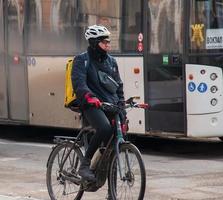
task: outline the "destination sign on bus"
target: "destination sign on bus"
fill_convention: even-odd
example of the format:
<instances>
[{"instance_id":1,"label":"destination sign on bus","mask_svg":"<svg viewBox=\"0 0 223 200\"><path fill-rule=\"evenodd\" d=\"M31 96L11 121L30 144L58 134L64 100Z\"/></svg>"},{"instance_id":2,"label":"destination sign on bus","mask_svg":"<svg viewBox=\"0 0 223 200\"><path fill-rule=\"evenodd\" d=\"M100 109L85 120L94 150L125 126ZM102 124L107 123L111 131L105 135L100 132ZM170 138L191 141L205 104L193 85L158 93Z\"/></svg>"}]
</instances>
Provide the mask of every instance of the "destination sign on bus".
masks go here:
<instances>
[{"instance_id":1,"label":"destination sign on bus","mask_svg":"<svg viewBox=\"0 0 223 200\"><path fill-rule=\"evenodd\" d=\"M223 29L207 29L206 34L206 49L222 49L223 47Z\"/></svg>"}]
</instances>

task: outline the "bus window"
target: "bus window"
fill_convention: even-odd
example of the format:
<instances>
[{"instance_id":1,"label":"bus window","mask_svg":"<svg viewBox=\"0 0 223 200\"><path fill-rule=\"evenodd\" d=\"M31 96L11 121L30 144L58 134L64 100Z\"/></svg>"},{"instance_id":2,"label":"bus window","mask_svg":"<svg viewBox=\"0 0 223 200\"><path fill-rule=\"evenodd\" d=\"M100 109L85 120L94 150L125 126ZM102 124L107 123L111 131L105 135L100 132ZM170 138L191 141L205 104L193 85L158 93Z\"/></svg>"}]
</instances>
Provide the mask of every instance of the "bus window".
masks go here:
<instances>
[{"instance_id":1,"label":"bus window","mask_svg":"<svg viewBox=\"0 0 223 200\"><path fill-rule=\"evenodd\" d=\"M83 30L79 29L78 22L79 17L78 13L78 3L82 4L83 1L73 0L60 1L54 0L31 0L27 2L28 4L28 10L27 17L28 25L27 23L28 31L28 54L50 54L59 54L57 55L64 54L66 55L73 54L80 46L81 39L75 40L75 35L80 35ZM77 49L74 48L77 47Z\"/></svg>"},{"instance_id":2,"label":"bus window","mask_svg":"<svg viewBox=\"0 0 223 200\"><path fill-rule=\"evenodd\" d=\"M68 0L64 1L52 0L30 0L28 3L28 17L27 15L28 23L28 52L29 54L68 55L72 55L86 49L87 43L84 37L84 33L87 26L95 24L103 24L112 32L112 49L115 51L120 51L120 29L121 25L120 18L120 0L108 1L110 0Z\"/></svg>"},{"instance_id":3,"label":"bus window","mask_svg":"<svg viewBox=\"0 0 223 200\"><path fill-rule=\"evenodd\" d=\"M216 52L222 51L220 50L223 49L223 36L222 38L223 32L223 0L202 0L204 1L198 0L192 0L191 6L190 21L190 48L192 52L207 52L211 51Z\"/></svg>"},{"instance_id":4,"label":"bus window","mask_svg":"<svg viewBox=\"0 0 223 200\"><path fill-rule=\"evenodd\" d=\"M180 23L182 20L182 7L183 1L181 0L149 0L148 3L149 13L148 11L149 23L149 49L150 53L182 53L182 33L181 31L182 27L182 23Z\"/></svg>"},{"instance_id":5,"label":"bus window","mask_svg":"<svg viewBox=\"0 0 223 200\"><path fill-rule=\"evenodd\" d=\"M138 34L143 32L142 27L142 14L143 16L142 7L142 0L138 1L132 0L68 0L64 1L52 0L31 0L27 2L27 24L28 32L27 36L28 54L33 55L72 55L85 50L88 45L84 37L84 32L89 25L97 24L101 24L107 27L111 33L111 48L113 53L122 53L137 52Z\"/></svg>"},{"instance_id":6,"label":"bus window","mask_svg":"<svg viewBox=\"0 0 223 200\"><path fill-rule=\"evenodd\" d=\"M142 18L143 20L142 2L140 1L130 0L126 0L124 1L123 2L123 6L124 5L122 9L123 10L122 15L122 24L123 28L122 35L122 47L123 47L122 51L125 52L135 52L137 51L138 35L138 34L143 32L143 28L142 30L143 25L142 22L143 24Z\"/></svg>"}]
</instances>

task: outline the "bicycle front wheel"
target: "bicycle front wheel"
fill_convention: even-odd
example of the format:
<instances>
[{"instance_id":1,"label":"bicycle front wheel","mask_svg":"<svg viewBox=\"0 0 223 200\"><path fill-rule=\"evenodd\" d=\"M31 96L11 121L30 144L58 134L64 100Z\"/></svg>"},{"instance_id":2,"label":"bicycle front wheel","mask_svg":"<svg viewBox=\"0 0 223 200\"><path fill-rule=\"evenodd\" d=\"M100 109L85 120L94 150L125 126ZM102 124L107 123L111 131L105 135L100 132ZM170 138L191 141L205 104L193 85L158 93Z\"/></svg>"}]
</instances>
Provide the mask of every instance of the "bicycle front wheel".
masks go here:
<instances>
[{"instance_id":1,"label":"bicycle front wheel","mask_svg":"<svg viewBox=\"0 0 223 200\"><path fill-rule=\"evenodd\" d=\"M46 179L48 192L51 199L52 200L80 200L82 196L84 191L81 189L81 185L79 182L81 179L80 175L79 177L77 171L79 168L81 158L82 159L83 155L79 148L77 148L73 147L73 143L69 142L65 142L56 146L53 150L51 154L48 162L47 167ZM65 162L65 160L66 156L67 158Z\"/></svg>"},{"instance_id":2,"label":"bicycle front wheel","mask_svg":"<svg viewBox=\"0 0 223 200\"><path fill-rule=\"evenodd\" d=\"M115 153L111 160L110 171L109 170L108 182L110 190L110 194L113 200L130 200L128 199L135 200L143 200L145 191L146 181L146 176L145 167L142 158L141 154L137 148L137 147L130 143L125 143L127 144L121 144L120 146L120 150L119 154L120 162L121 169L119 168L118 161L118 157ZM120 171L121 171L122 177L120 177Z\"/></svg>"}]
</instances>

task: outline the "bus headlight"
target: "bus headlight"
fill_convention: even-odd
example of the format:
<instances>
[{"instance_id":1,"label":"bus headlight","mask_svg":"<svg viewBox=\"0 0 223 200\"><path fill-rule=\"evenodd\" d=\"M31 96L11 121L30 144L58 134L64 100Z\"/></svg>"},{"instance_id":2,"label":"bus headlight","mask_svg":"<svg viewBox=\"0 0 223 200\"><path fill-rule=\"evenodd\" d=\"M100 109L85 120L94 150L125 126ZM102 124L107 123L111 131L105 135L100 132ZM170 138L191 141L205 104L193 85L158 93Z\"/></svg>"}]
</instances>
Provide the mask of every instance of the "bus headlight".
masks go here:
<instances>
[{"instance_id":1,"label":"bus headlight","mask_svg":"<svg viewBox=\"0 0 223 200\"><path fill-rule=\"evenodd\" d=\"M215 80L216 80L218 76L217 75L216 73L212 73L210 76L210 79L214 81Z\"/></svg>"},{"instance_id":2,"label":"bus headlight","mask_svg":"<svg viewBox=\"0 0 223 200\"><path fill-rule=\"evenodd\" d=\"M218 102L219 101L215 98L211 99L211 104L212 106L216 106Z\"/></svg>"},{"instance_id":3,"label":"bus headlight","mask_svg":"<svg viewBox=\"0 0 223 200\"><path fill-rule=\"evenodd\" d=\"M210 90L212 93L216 93L218 90L217 86L212 86L210 89Z\"/></svg>"}]
</instances>

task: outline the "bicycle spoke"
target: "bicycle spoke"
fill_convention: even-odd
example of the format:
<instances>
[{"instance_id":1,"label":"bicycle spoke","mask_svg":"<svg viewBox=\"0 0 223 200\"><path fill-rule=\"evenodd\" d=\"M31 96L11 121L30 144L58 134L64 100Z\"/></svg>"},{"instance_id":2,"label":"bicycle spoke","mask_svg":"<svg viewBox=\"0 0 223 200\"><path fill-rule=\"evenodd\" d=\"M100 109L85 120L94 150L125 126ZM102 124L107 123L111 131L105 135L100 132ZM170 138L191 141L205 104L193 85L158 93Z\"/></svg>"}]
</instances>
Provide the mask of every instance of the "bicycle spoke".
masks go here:
<instances>
[{"instance_id":1,"label":"bicycle spoke","mask_svg":"<svg viewBox=\"0 0 223 200\"><path fill-rule=\"evenodd\" d=\"M52 200L73 200L78 199L82 196L83 192L83 191L80 190L80 186L79 184L74 182L75 180L79 178L76 173L77 169L79 166L81 157L83 156L80 150L76 149L73 148L73 144L68 142L62 145L58 145L54 150L49 161L49 165L47 169L47 186L49 194Z\"/></svg>"},{"instance_id":2,"label":"bicycle spoke","mask_svg":"<svg viewBox=\"0 0 223 200\"><path fill-rule=\"evenodd\" d=\"M121 169L117 168L120 167L117 165L118 161L117 162L118 157L116 156L115 155L111 164L110 177L110 185L112 189L113 198L120 200L124 199L123 200L127 199L130 200L134 200L143 199L145 190L145 169L141 156L139 152L135 146L131 144L122 144L120 150L119 157L120 159ZM117 174L120 169L122 173L122 178L121 180Z\"/></svg>"}]
</instances>

